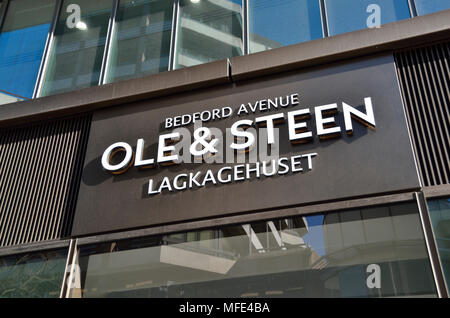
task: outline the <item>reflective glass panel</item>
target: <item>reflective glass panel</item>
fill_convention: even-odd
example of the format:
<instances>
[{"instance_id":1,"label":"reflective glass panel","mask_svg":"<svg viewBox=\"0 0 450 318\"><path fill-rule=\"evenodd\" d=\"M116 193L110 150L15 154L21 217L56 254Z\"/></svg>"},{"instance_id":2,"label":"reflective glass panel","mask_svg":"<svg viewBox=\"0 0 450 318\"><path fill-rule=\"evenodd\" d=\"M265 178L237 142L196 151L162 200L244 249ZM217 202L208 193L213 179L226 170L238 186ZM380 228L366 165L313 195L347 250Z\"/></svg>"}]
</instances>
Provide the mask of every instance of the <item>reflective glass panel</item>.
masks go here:
<instances>
[{"instance_id":1,"label":"reflective glass panel","mask_svg":"<svg viewBox=\"0 0 450 318\"><path fill-rule=\"evenodd\" d=\"M0 298L28 298L32 297L45 298L58 298L60 294L65 268L67 257L67 250L57 250L53 251L49 251L11 256L0 258Z\"/></svg>"},{"instance_id":2,"label":"reflective glass panel","mask_svg":"<svg viewBox=\"0 0 450 318\"><path fill-rule=\"evenodd\" d=\"M171 235L113 242L100 245L81 247L78 262L81 270L71 291L73 297L386 297L409 296L437 296L416 205L412 203L383 206L274 220Z\"/></svg>"},{"instance_id":3,"label":"reflective glass panel","mask_svg":"<svg viewBox=\"0 0 450 318\"><path fill-rule=\"evenodd\" d=\"M47 37L54 12L55 0L12 0L9 4L1 32L0 37L0 104L12 102L32 97Z\"/></svg>"},{"instance_id":4,"label":"reflective glass panel","mask_svg":"<svg viewBox=\"0 0 450 318\"><path fill-rule=\"evenodd\" d=\"M165 0L128 0L121 1L117 14L113 39L108 63L107 82L110 82L152 74L168 70L169 63L170 43L173 12L173 2Z\"/></svg>"},{"instance_id":5,"label":"reflective glass panel","mask_svg":"<svg viewBox=\"0 0 450 318\"><path fill-rule=\"evenodd\" d=\"M366 28L372 28L384 24L404 19L410 18L410 12L407 0L325 0L326 11L329 31L329 35L334 35Z\"/></svg>"},{"instance_id":6,"label":"reflective glass panel","mask_svg":"<svg viewBox=\"0 0 450 318\"><path fill-rule=\"evenodd\" d=\"M55 32L54 42L48 59L48 63L40 96L44 96L88 87L99 84L100 73L109 21L112 9L112 0L90 1L92 0L65 0L63 4L57 24Z\"/></svg>"},{"instance_id":7,"label":"reflective glass panel","mask_svg":"<svg viewBox=\"0 0 450 318\"><path fill-rule=\"evenodd\" d=\"M442 198L428 201L428 206L431 220L438 249L447 285L450 286L450 198Z\"/></svg>"},{"instance_id":8,"label":"reflective glass panel","mask_svg":"<svg viewBox=\"0 0 450 318\"><path fill-rule=\"evenodd\" d=\"M251 53L316 39L323 37L319 1L315 0L249 0L249 49Z\"/></svg>"},{"instance_id":9,"label":"reflective glass panel","mask_svg":"<svg viewBox=\"0 0 450 318\"><path fill-rule=\"evenodd\" d=\"M418 15L423 15L440 11L450 9L450 1L448 0L415 0L415 3Z\"/></svg>"},{"instance_id":10,"label":"reflective glass panel","mask_svg":"<svg viewBox=\"0 0 450 318\"><path fill-rule=\"evenodd\" d=\"M176 68L186 67L232 57L237 56L242 54L242 4L241 0L180 0L179 15L176 46L175 65Z\"/></svg>"}]
</instances>

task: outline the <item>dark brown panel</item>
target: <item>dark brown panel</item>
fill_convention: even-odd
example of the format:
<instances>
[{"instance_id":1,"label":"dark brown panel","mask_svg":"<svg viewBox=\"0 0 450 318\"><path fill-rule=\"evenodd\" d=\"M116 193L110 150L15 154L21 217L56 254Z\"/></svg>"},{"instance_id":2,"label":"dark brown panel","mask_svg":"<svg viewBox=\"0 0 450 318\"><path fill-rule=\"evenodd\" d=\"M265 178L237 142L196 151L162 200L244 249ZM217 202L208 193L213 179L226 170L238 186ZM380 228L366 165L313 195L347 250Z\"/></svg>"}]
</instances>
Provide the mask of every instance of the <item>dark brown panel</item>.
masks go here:
<instances>
[{"instance_id":1,"label":"dark brown panel","mask_svg":"<svg viewBox=\"0 0 450 318\"><path fill-rule=\"evenodd\" d=\"M0 130L0 246L6 246L57 239L69 235L71 227L79 185L80 176L91 119L91 115L85 115L80 117L36 124L26 127L15 128Z\"/></svg>"},{"instance_id":2,"label":"dark brown panel","mask_svg":"<svg viewBox=\"0 0 450 318\"><path fill-rule=\"evenodd\" d=\"M450 42L396 53L395 57L406 110L420 171L424 186L438 186L450 183L450 126L450 117L449 113L450 99L449 87L450 83Z\"/></svg>"},{"instance_id":3,"label":"dark brown panel","mask_svg":"<svg viewBox=\"0 0 450 318\"><path fill-rule=\"evenodd\" d=\"M101 110L94 114L80 189L79 199L72 234L78 236L133 229L165 224L228 216L240 213L258 213L262 211L368 196L406 191L420 188L397 79L395 65L392 55L383 55L309 69L302 72L296 71L230 85L217 86L212 89L192 92ZM146 158L154 158L158 145L159 136L172 131L163 127L166 118L228 106L235 110L231 117L203 124L225 131L239 118L254 119L264 113L258 111L238 117L236 110L242 104L279 96L299 93L300 103L291 109L311 108L312 118L307 123L314 136L309 144L290 144L287 124L279 126L280 145L279 150L280 157L289 158L298 154L317 153L313 169L299 173L287 173L281 176L254 178L240 182L210 184L181 191L149 195L150 179L156 190L166 176L170 181L180 174L201 173L198 179L201 183L207 170L216 173L220 168L236 164L193 164L186 163L166 167L158 164L154 169L140 169L133 167L123 174L111 175L102 168L101 159L106 148L119 141L125 142L135 148L138 138L144 138L148 145ZM367 96L372 98L377 127L374 131L359 124L352 135L342 134L341 138L321 140L317 137L313 107L338 102L337 125L343 127L342 102L361 106ZM284 113L292 109L271 110ZM192 130L192 125L185 127Z\"/></svg>"}]
</instances>

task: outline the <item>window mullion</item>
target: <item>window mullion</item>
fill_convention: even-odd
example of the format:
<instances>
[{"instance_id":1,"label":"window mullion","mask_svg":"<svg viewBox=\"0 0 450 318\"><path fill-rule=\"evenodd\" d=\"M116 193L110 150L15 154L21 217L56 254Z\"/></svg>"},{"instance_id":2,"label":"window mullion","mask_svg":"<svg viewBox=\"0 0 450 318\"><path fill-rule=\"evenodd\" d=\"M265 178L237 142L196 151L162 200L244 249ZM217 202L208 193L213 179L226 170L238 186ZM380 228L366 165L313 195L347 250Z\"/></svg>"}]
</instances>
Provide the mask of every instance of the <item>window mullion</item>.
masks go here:
<instances>
[{"instance_id":1,"label":"window mullion","mask_svg":"<svg viewBox=\"0 0 450 318\"><path fill-rule=\"evenodd\" d=\"M418 16L417 11L415 4L415 1L413 0L408 0L408 3L410 10L411 17L416 17Z\"/></svg>"},{"instance_id":2,"label":"window mullion","mask_svg":"<svg viewBox=\"0 0 450 318\"><path fill-rule=\"evenodd\" d=\"M119 4L119 0L113 0L113 6L108 26L108 32L106 38L104 51L101 70L99 80L99 85L106 84L107 80L108 64L109 64L110 50L114 36L115 28L115 22Z\"/></svg>"},{"instance_id":3,"label":"window mullion","mask_svg":"<svg viewBox=\"0 0 450 318\"><path fill-rule=\"evenodd\" d=\"M70 276L71 276L74 269L73 267L74 261L75 252L77 248L77 240L73 238L70 242L65 268L65 271L63 277L61 289L60 294L60 298L65 298L67 297L69 281Z\"/></svg>"},{"instance_id":4,"label":"window mullion","mask_svg":"<svg viewBox=\"0 0 450 318\"><path fill-rule=\"evenodd\" d=\"M250 0L242 0L243 24L242 28L243 30L243 55L245 55L249 54L249 18L248 1Z\"/></svg>"},{"instance_id":5,"label":"window mullion","mask_svg":"<svg viewBox=\"0 0 450 318\"><path fill-rule=\"evenodd\" d=\"M323 35L323 37L328 37L329 35L328 19L327 18L326 5L325 0L318 0L319 2L320 10Z\"/></svg>"},{"instance_id":6,"label":"window mullion","mask_svg":"<svg viewBox=\"0 0 450 318\"><path fill-rule=\"evenodd\" d=\"M52 21L47 38L45 46L44 51L39 69L38 75L35 86L32 98L40 97L43 81L45 77L45 74L48 62L48 56L54 42L54 35L58 19L62 6L63 0L57 0L57 4L56 4Z\"/></svg>"},{"instance_id":7,"label":"window mullion","mask_svg":"<svg viewBox=\"0 0 450 318\"><path fill-rule=\"evenodd\" d=\"M3 25L4 19L6 15L7 9L9 5L9 0L5 0L4 2L3 0L3 5L0 11L0 32L1 32Z\"/></svg>"},{"instance_id":8,"label":"window mullion","mask_svg":"<svg viewBox=\"0 0 450 318\"><path fill-rule=\"evenodd\" d=\"M176 44L177 40L178 26L177 28L178 23L179 7L179 0L174 0L173 9L172 27L171 34L170 48L169 55L169 62L168 69L169 71L174 70L175 66Z\"/></svg>"}]
</instances>

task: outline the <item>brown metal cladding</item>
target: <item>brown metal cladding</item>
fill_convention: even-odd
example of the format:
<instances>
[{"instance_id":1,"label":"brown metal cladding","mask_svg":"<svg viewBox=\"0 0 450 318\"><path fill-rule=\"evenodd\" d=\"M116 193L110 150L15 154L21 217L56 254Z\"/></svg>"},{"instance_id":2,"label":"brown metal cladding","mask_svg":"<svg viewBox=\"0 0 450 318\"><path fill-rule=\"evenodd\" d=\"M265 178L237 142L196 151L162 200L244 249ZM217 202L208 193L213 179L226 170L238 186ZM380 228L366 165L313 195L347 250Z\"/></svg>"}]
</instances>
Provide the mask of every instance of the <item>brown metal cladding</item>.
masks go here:
<instances>
[{"instance_id":1,"label":"brown metal cladding","mask_svg":"<svg viewBox=\"0 0 450 318\"><path fill-rule=\"evenodd\" d=\"M41 123L26 127L14 128L0 130L0 247L48 240L54 240L70 235L71 226L77 197L86 144L90 127L91 115L83 115L78 117Z\"/></svg>"},{"instance_id":2,"label":"brown metal cladding","mask_svg":"<svg viewBox=\"0 0 450 318\"><path fill-rule=\"evenodd\" d=\"M448 42L395 53L399 79L414 146L418 160L418 164L424 186L438 186L450 183L450 133L450 117L449 113L450 101L450 93L449 89L450 81L450 43Z\"/></svg>"}]
</instances>

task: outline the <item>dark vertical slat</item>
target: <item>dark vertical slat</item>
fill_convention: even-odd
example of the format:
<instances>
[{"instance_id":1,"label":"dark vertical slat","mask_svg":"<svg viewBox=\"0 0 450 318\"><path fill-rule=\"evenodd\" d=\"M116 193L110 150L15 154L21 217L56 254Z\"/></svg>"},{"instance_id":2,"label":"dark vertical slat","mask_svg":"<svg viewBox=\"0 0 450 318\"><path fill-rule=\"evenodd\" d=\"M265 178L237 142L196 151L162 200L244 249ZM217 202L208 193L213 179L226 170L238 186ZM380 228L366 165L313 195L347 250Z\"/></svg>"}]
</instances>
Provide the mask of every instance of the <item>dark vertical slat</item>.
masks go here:
<instances>
[{"instance_id":1,"label":"dark vertical slat","mask_svg":"<svg viewBox=\"0 0 450 318\"><path fill-rule=\"evenodd\" d=\"M415 51L411 51L410 56L411 60L410 61L412 65L411 67L413 78L413 83L415 91L417 98L415 101L414 106L417 115L419 119L419 123L421 127L420 130L423 143L428 162L433 162L433 152L431 140L428 123L425 119L426 115L423 107L421 107L426 101L423 95L420 78L419 79L420 73L418 69L418 62ZM438 184L437 177L435 172L434 165L428 165L432 169L428 169L430 179L433 184Z\"/></svg>"},{"instance_id":2,"label":"dark vertical slat","mask_svg":"<svg viewBox=\"0 0 450 318\"><path fill-rule=\"evenodd\" d=\"M438 110L442 108L439 106L439 97L438 99L439 92L437 88L432 67L431 62L432 57L429 53L429 48L426 48L423 53L425 55L423 64L425 76L429 89L431 105L431 109L430 116L433 123L438 123L442 122L441 114ZM441 147L438 145L444 145L449 136L444 134L443 131L442 125L438 124L434 124L433 127L436 138L436 146L439 156L438 166L441 173L441 181L443 185L449 182L445 169L445 162L449 161L448 151L447 151L446 147Z\"/></svg>"},{"instance_id":3,"label":"dark vertical slat","mask_svg":"<svg viewBox=\"0 0 450 318\"><path fill-rule=\"evenodd\" d=\"M8 183L8 179L1 177L6 175L9 170L9 162L14 158L10 154L17 144L13 142L22 131L8 131L9 139L8 144L3 150L5 154L0 163L0 207L0 247L1 245L1 233L3 232L3 228L6 226L7 222L5 221L7 216L7 211L8 211L5 207L7 199L7 195L8 191L7 187Z\"/></svg>"},{"instance_id":4,"label":"dark vertical slat","mask_svg":"<svg viewBox=\"0 0 450 318\"><path fill-rule=\"evenodd\" d=\"M79 117L54 121L23 127L0 130L0 246L4 246L28 243L43 240L51 240L61 238L70 235L73 216L84 157L91 119L91 115L84 115Z\"/></svg>"},{"instance_id":5,"label":"dark vertical slat","mask_svg":"<svg viewBox=\"0 0 450 318\"><path fill-rule=\"evenodd\" d=\"M82 169L84 165L84 155L86 151L90 129L91 123L91 115L87 115L86 119L81 122L81 132L77 147L76 156L74 161L75 165L71 172L69 192L67 203L65 209L68 213L63 214L62 226L60 236L65 235L62 233L71 233L72 224L78 195L79 187L81 180L82 173Z\"/></svg>"},{"instance_id":6,"label":"dark vertical slat","mask_svg":"<svg viewBox=\"0 0 450 318\"><path fill-rule=\"evenodd\" d=\"M430 77L432 82L433 88L435 95L435 104L434 104L436 115L439 121L442 122L449 119L448 113L448 109L444 109L443 107L439 107L439 105L446 104L446 99L445 92L442 85L442 81L435 80L439 77L439 69L436 63L435 52L438 49L434 48L430 48L426 50L428 57L428 65L431 75ZM448 131L442 131L442 129L446 129L447 127L440 125L439 127L442 138L444 143L449 142L448 138ZM448 151L446 154L447 160L449 159ZM445 112L448 114L446 118ZM448 150L445 147L444 150ZM448 97L447 100L448 103Z\"/></svg>"},{"instance_id":7,"label":"dark vertical slat","mask_svg":"<svg viewBox=\"0 0 450 318\"><path fill-rule=\"evenodd\" d=\"M42 200L43 194L45 190L43 185L45 177L46 164L50 164L50 152L49 150L52 146L52 141L54 137L53 126L48 125L44 136L44 143L42 151L40 158L40 163L35 167L36 175L35 184L37 185L34 198L32 204L31 210L33 214L31 225L31 229L28 233L26 241L28 242L32 242L36 241L36 235L38 222L41 217L40 207Z\"/></svg>"},{"instance_id":8,"label":"dark vertical slat","mask_svg":"<svg viewBox=\"0 0 450 318\"><path fill-rule=\"evenodd\" d=\"M426 160L422 145L422 139L418 138L413 134L414 141L413 143L417 153L419 157L418 163L422 177L425 183L429 182L430 178L428 172L426 168L423 164ZM410 72L408 72L406 65L407 65L407 61L405 56L400 56L399 60L402 65L402 75L401 77L403 85L401 84L402 90L406 90L407 94L405 97L407 101L411 101L413 97L411 84L407 80L410 76ZM408 117L412 131L418 131L419 129L418 119L415 114L413 109L410 107L406 107L406 113Z\"/></svg>"},{"instance_id":9,"label":"dark vertical slat","mask_svg":"<svg viewBox=\"0 0 450 318\"><path fill-rule=\"evenodd\" d=\"M67 195L66 191L67 189L67 176L71 174L66 172L71 171L71 164L73 156L73 149L72 145L76 144L75 139L77 135L77 122L71 121L67 131L66 131L64 136L65 142L64 151L60 153L61 157L61 166L58 171L57 169L58 177L61 181L60 185L57 189L57 194L54 200L52 200L52 210L56 211L60 211L62 206L64 206L64 202ZM58 231L59 226L57 222L60 217L60 213L54 213L48 227L52 231L48 231L46 239L50 239L50 238L55 236Z\"/></svg>"},{"instance_id":10,"label":"dark vertical slat","mask_svg":"<svg viewBox=\"0 0 450 318\"><path fill-rule=\"evenodd\" d=\"M35 146L32 151L32 156L30 164L30 170L27 190L28 196L24 209L26 210L26 217L22 220L24 221L23 228L22 232L20 236L20 243L24 243L27 242L27 234L30 228L31 221L34 214L31 205L33 201L35 194L37 183L35 182L36 176L36 166L39 166L42 157L41 155L44 144L44 135L46 130L46 126L40 125L37 131L37 135L36 139Z\"/></svg>"},{"instance_id":11,"label":"dark vertical slat","mask_svg":"<svg viewBox=\"0 0 450 318\"><path fill-rule=\"evenodd\" d=\"M439 105L444 105L444 107L438 107L439 120L442 124L440 125L443 134L442 147L445 154L444 166L446 183L450 183L450 169L449 167L450 147L449 128L450 116L449 112L450 96L448 84L450 82L449 67L449 62L450 55L445 54L444 46L449 46L448 44L436 46L431 49L431 58L433 61L433 74L435 74L436 84L436 91L439 98Z\"/></svg>"},{"instance_id":12,"label":"dark vertical slat","mask_svg":"<svg viewBox=\"0 0 450 318\"><path fill-rule=\"evenodd\" d=\"M55 141L57 128L56 125L60 125L57 123L49 127L47 143L44 154L44 159L42 163L39 167L40 173L39 177L36 181L39 185L38 191L35 197L33 210L36 216L35 221L33 225L32 235L30 241L33 242L37 241L37 236L39 231L39 227L40 223L45 216L45 197L47 193L47 181L50 175L48 172L49 167L52 163L51 156L52 149L56 143Z\"/></svg>"},{"instance_id":13,"label":"dark vertical slat","mask_svg":"<svg viewBox=\"0 0 450 318\"><path fill-rule=\"evenodd\" d=\"M449 79L450 75L449 61L448 57L450 56L450 43L447 43L447 44L440 47L440 51L443 57L444 56L448 58L442 58L442 60L441 60L443 64L442 69L444 76L444 78ZM448 81L445 81L444 84L446 88L447 94L449 91L449 85Z\"/></svg>"},{"instance_id":14,"label":"dark vertical slat","mask_svg":"<svg viewBox=\"0 0 450 318\"><path fill-rule=\"evenodd\" d=\"M31 131L27 130L28 131L22 131L19 135L18 141L13 149L12 156L14 157L10 164L8 171L11 177L8 181L7 186L4 191L7 196L5 207L6 215L6 223L3 225L1 234L0 235L0 239L8 244L12 240L12 235L10 234L11 226L14 221L16 214L21 212L19 211L14 211L14 206L16 198L17 183L17 179L19 178L22 166L21 167L22 154L23 154L27 138Z\"/></svg>"},{"instance_id":15,"label":"dark vertical slat","mask_svg":"<svg viewBox=\"0 0 450 318\"><path fill-rule=\"evenodd\" d=\"M427 72L423 68L423 64L424 62L422 52L424 50L416 50L414 55L415 55L417 63L416 67L419 78L418 84L422 93L422 99L420 105L420 109L423 117L422 118L425 124L426 130L428 137L428 144L431 151L430 158L431 156L433 171L434 175L436 184L442 184L442 177L441 172L439 168L439 163L443 161L439 159L440 147L436 147L437 137L435 126L431 118L431 106L432 102L428 86L426 80Z\"/></svg>"},{"instance_id":16,"label":"dark vertical slat","mask_svg":"<svg viewBox=\"0 0 450 318\"><path fill-rule=\"evenodd\" d=\"M72 138L68 144L68 151L67 158L74 158L76 154L76 150L79 146L80 133L81 127L81 123L75 121L70 134ZM61 194L60 200L58 200L58 210L64 208L68 199L68 193L70 185L69 183L70 181L71 173L64 173L63 176L64 179L63 190ZM52 236L58 236L58 233L60 233L61 226L61 222L63 218L62 214L58 214L54 220L53 231ZM73 170L75 165L73 160L66 160L66 165L64 169L63 168L64 172Z\"/></svg>"},{"instance_id":17,"label":"dark vertical slat","mask_svg":"<svg viewBox=\"0 0 450 318\"><path fill-rule=\"evenodd\" d=\"M40 220L39 225L37 240L40 241L45 240L46 234L48 230L47 224L50 217L52 213L51 204L54 199L56 199L54 190L55 190L56 183L50 179L46 177L45 180L45 187L46 189L43 201L44 201L44 205L42 207L42 214L44 217ZM65 129L66 129L67 123L66 121L62 122L58 122L58 124L55 133L55 143L59 147L53 147L50 151L51 155L50 160L52 163L48 168L46 172L46 176L50 175L54 177L58 181L58 185L60 184L60 180L57 178L57 174L60 164L60 159L58 155L61 151L61 146L63 146L64 140L63 134Z\"/></svg>"},{"instance_id":18,"label":"dark vertical slat","mask_svg":"<svg viewBox=\"0 0 450 318\"><path fill-rule=\"evenodd\" d=\"M417 146L417 142L413 142L413 147L415 152L419 158L417 162L420 175L423 181L426 176L427 178L427 173L422 164L423 160L423 154L421 150L420 143L420 139ZM406 71L404 66L405 64L401 55L398 55L397 57L398 75L400 83L405 83L407 78ZM405 107L405 111L410 129L414 130L418 129L417 121L414 115L415 114L411 114L411 110L407 107ZM401 92L404 100L411 100L411 94L410 90L409 85L400 85Z\"/></svg>"},{"instance_id":19,"label":"dark vertical slat","mask_svg":"<svg viewBox=\"0 0 450 318\"><path fill-rule=\"evenodd\" d=\"M433 186L450 183L450 127L450 117L449 113L450 99L449 87L450 79L450 43L444 43L426 47L412 49L396 53L395 57L408 120L410 124L411 133L424 185Z\"/></svg>"},{"instance_id":20,"label":"dark vertical slat","mask_svg":"<svg viewBox=\"0 0 450 318\"><path fill-rule=\"evenodd\" d=\"M27 139L27 144L25 148L25 153L21 162L23 169L20 174L18 186L18 192L15 198L15 205L14 210L21 212L16 214L17 222L10 222L16 224L15 229L15 234L10 236L15 238L10 244L20 244L20 237L22 233L23 229L24 219L26 219L27 213L25 207L28 199L29 187L29 175L30 167L32 164L32 159L33 149L35 144L34 140L36 139L38 130L37 127L33 127L33 129L30 129L31 135Z\"/></svg>"},{"instance_id":21,"label":"dark vertical slat","mask_svg":"<svg viewBox=\"0 0 450 318\"><path fill-rule=\"evenodd\" d=\"M45 222L42 226L41 237L40 235L39 240L48 240L50 236L50 232L52 231L51 224L53 218L56 210L55 205L59 199L59 195L62 184L61 175L61 171L63 168L63 163L65 155L67 141L67 134L70 129L70 122L65 122L60 133L59 132L58 141L59 146L58 149L54 149L52 159L55 163L51 168L51 175L54 175L59 181L57 187L55 184L51 183L48 184L49 188L47 199L46 201L47 205L46 211L47 211Z\"/></svg>"}]
</instances>

